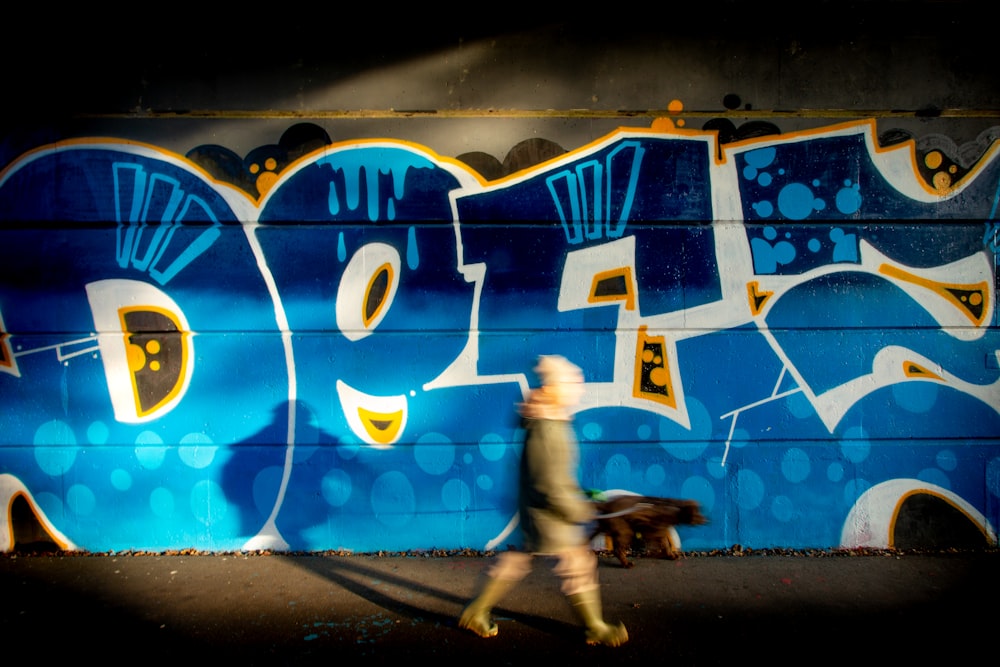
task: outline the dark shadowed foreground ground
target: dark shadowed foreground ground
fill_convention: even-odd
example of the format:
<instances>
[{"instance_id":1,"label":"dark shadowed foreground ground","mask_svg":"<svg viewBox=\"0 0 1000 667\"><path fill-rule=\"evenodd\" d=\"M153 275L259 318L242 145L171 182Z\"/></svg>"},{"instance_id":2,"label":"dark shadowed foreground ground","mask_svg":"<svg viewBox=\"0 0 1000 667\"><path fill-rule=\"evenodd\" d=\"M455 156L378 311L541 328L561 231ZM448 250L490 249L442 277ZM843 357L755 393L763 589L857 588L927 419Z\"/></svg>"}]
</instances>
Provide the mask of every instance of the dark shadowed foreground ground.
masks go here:
<instances>
[{"instance_id":1,"label":"dark shadowed foreground ground","mask_svg":"<svg viewBox=\"0 0 1000 667\"><path fill-rule=\"evenodd\" d=\"M624 570L607 554L599 558L606 618L624 621L630 632L630 643L615 649L585 646L579 627L544 560L497 608L500 636L485 640L457 629L454 622L492 554L301 555L199 554L0 554L0 631L10 656L28 652L48 664L73 661L100 664L385 665L433 664L566 666L572 663L630 665L872 665L973 664L992 653L1000 588L1000 550L961 552L844 552L687 554L675 562L637 557L634 569Z\"/></svg>"}]
</instances>

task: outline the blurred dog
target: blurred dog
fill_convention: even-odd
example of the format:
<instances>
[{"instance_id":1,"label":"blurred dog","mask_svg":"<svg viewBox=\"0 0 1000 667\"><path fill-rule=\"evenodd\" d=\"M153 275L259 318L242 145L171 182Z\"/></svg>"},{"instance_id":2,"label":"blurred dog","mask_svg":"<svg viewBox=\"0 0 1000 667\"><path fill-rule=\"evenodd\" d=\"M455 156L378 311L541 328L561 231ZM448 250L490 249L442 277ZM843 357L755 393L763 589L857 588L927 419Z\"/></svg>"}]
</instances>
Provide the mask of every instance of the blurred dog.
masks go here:
<instances>
[{"instance_id":1,"label":"blurred dog","mask_svg":"<svg viewBox=\"0 0 1000 667\"><path fill-rule=\"evenodd\" d=\"M639 537L645 546L647 553L671 560L678 558L679 541L674 527L678 525L705 525L709 520L702 514L699 502L688 500L636 495L621 495L605 501L595 501L598 514L595 527L591 534L591 539L602 533L611 540L612 551L624 568L631 568L634 564L627 557L634 538Z\"/></svg>"}]
</instances>

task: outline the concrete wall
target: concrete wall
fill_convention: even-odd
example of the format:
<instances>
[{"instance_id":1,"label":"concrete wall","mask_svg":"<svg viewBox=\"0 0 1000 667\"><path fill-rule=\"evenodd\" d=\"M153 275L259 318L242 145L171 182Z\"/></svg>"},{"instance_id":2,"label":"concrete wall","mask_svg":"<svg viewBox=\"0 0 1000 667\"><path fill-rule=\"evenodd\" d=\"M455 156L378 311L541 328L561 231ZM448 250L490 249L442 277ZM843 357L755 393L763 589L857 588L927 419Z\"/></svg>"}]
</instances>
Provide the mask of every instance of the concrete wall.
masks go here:
<instances>
[{"instance_id":1,"label":"concrete wall","mask_svg":"<svg viewBox=\"0 0 1000 667\"><path fill-rule=\"evenodd\" d=\"M47 34L74 57L28 63L11 76L20 104L4 121L0 157L0 395L7 404L0 430L0 547L40 538L84 550L500 548L518 541L513 495L520 436L514 405L535 382L531 367L538 354L562 353L583 367L589 384L575 424L581 444L581 478L588 489L697 499L712 523L679 529L684 548L995 545L1000 493L1000 365L996 308L1000 115L984 5L962 2L813 3L807 16L759 3L715 3L710 12L665 10L652 16L594 15L585 20L502 18L489 25L427 24L427 16L352 28L321 12L207 22L177 11L139 25L64 15Z\"/></svg>"}]
</instances>

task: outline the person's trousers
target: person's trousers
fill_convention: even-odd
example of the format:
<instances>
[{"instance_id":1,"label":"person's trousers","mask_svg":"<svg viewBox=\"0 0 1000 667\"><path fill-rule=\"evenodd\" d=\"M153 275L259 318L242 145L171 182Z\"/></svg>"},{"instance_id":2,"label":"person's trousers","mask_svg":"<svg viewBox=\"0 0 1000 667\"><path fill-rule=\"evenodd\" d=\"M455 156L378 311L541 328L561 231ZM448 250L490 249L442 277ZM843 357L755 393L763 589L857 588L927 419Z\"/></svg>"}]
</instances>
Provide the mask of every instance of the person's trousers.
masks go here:
<instances>
[{"instance_id":1,"label":"person's trousers","mask_svg":"<svg viewBox=\"0 0 1000 667\"><path fill-rule=\"evenodd\" d=\"M505 551L500 553L486 574L492 578L512 582L517 582L525 578L532 570L533 560L536 556L552 559L551 568L553 572L561 581L560 589L563 594L568 596L591 591L599 587L597 571L597 558L590 544L567 548L553 553L536 553L516 551Z\"/></svg>"}]
</instances>

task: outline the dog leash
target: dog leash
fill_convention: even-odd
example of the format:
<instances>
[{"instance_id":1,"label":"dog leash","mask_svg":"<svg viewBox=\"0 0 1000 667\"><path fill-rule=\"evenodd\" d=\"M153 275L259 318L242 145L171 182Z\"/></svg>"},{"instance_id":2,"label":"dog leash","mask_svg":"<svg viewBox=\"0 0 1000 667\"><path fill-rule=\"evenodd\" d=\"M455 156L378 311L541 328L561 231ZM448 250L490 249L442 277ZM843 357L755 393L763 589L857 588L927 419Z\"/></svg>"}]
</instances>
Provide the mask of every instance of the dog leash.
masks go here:
<instances>
[{"instance_id":1,"label":"dog leash","mask_svg":"<svg viewBox=\"0 0 1000 667\"><path fill-rule=\"evenodd\" d=\"M652 503L637 503L630 508L615 512L606 514L598 515L594 517L595 520L608 519L629 514L644 508L653 507Z\"/></svg>"}]
</instances>

